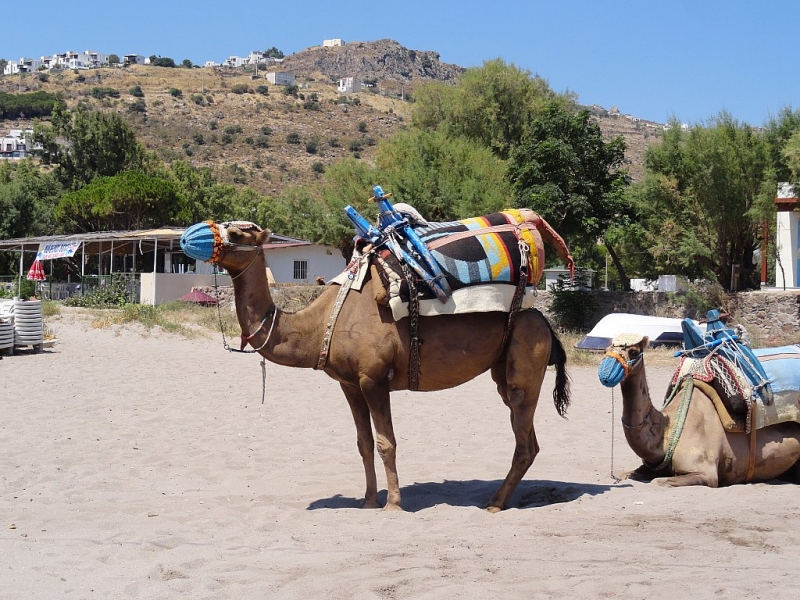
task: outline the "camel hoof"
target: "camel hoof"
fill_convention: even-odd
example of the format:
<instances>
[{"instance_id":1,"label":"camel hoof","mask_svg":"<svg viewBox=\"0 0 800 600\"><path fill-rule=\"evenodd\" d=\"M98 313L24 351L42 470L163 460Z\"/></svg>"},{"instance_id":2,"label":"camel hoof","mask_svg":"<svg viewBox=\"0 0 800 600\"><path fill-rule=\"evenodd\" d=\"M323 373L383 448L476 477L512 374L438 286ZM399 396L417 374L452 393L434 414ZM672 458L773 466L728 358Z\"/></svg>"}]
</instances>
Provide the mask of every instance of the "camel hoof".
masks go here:
<instances>
[{"instance_id":1,"label":"camel hoof","mask_svg":"<svg viewBox=\"0 0 800 600\"><path fill-rule=\"evenodd\" d=\"M384 511L400 512L404 512L403 508L398 504L391 504L387 503L383 508Z\"/></svg>"},{"instance_id":2,"label":"camel hoof","mask_svg":"<svg viewBox=\"0 0 800 600\"><path fill-rule=\"evenodd\" d=\"M361 506L362 509L376 509L381 507L377 501L378 500L373 500L369 501L365 499L362 503Z\"/></svg>"},{"instance_id":3,"label":"camel hoof","mask_svg":"<svg viewBox=\"0 0 800 600\"><path fill-rule=\"evenodd\" d=\"M498 513L503 511L502 507L494 506L490 506L486 507L487 512L492 513Z\"/></svg>"}]
</instances>

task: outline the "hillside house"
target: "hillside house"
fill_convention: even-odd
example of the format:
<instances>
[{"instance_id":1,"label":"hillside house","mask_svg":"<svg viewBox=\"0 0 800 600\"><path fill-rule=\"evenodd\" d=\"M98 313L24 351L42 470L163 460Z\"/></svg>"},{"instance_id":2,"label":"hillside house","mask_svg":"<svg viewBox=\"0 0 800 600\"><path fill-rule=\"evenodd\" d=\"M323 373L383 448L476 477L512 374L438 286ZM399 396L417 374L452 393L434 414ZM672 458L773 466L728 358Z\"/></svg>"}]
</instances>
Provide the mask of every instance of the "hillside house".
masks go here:
<instances>
[{"instance_id":1,"label":"hillside house","mask_svg":"<svg viewBox=\"0 0 800 600\"><path fill-rule=\"evenodd\" d=\"M290 85L294 85L296 80L295 74L286 72L268 72L265 76L266 80L275 85L280 85L285 86Z\"/></svg>"},{"instance_id":2,"label":"hillside house","mask_svg":"<svg viewBox=\"0 0 800 600\"><path fill-rule=\"evenodd\" d=\"M344 40L339 38L335 39L331 39L323 40L322 46L325 47L329 47L344 46L345 44Z\"/></svg>"},{"instance_id":3,"label":"hillside house","mask_svg":"<svg viewBox=\"0 0 800 600\"><path fill-rule=\"evenodd\" d=\"M142 55L134 54L125 54L122 59L122 63L124 66L133 65L142 65L146 64L146 57Z\"/></svg>"},{"instance_id":4,"label":"hillside house","mask_svg":"<svg viewBox=\"0 0 800 600\"><path fill-rule=\"evenodd\" d=\"M361 87L361 82L357 78L351 77L346 77L338 80L338 92L343 94L359 92Z\"/></svg>"},{"instance_id":5,"label":"hillside house","mask_svg":"<svg viewBox=\"0 0 800 600\"><path fill-rule=\"evenodd\" d=\"M9 134L0 138L0 159L19 159L26 158L31 147L29 140L33 133L33 129L20 130L22 129L11 129Z\"/></svg>"},{"instance_id":6,"label":"hillside house","mask_svg":"<svg viewBox=\"0 0 800 600\"><path fill-rule=\"evenodd\" d=\"M41 60L23 57L16 61L9 61L4 68L3 73L5 75L13 75L21 73L30 73L39 70L43 65Z\"/></svg>"}]
</instances>

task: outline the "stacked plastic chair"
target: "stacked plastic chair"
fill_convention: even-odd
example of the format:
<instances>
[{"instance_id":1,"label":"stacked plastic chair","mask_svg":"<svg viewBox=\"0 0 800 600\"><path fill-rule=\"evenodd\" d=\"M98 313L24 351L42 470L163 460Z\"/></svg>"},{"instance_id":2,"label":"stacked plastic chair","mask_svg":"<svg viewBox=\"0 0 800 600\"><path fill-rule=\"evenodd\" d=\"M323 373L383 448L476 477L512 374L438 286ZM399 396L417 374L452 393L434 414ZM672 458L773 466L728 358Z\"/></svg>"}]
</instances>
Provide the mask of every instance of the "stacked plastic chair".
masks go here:
<instances>
[{"instance_id":1,"label":"stacked plastic chair","mask_svg":"<svg viewBox=\"0 0 800 600\"><path fill-rule=\"evenodd\" d=\"M41 301L37 300L14 300L14 346L32 346L37 350L41 350L43 346L44 337L43 314Z\"/></svg>"},{"instance_id":2,"label":"stacked plastic chair","mask_svg":"<svg viewBox=\"0 0 800 600\"><path fill-rule=\"evenodd\" d=\"M9 354L13 351L15 335L14 324L14 302L11 300L4 301L0 300L0 355Z\"/></svg>"}]
</instances>

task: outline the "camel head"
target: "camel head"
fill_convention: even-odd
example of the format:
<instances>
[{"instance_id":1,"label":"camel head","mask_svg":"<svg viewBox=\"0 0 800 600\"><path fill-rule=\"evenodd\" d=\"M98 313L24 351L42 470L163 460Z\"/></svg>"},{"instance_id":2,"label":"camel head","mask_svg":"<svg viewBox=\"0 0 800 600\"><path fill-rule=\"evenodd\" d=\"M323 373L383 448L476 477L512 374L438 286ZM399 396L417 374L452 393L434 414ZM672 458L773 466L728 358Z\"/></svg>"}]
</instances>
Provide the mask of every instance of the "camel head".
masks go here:
<instances>
[{"instance_id":1,"label":"camel head","mask_svg":"<svg viewBox=\"0 0 800 600\"><path fill-rule=\"evenodd\" d=\"M598 369L598 376L602 384L607 387L613 387L626 379L632 371L641 365L645 349L649 344L649 337L639 334L619 334L613 338L611 345L607 349L605 355Z\"/></svg>"},{"instance_id":2,"label":"camel head","mask_svg":"<svg viewBox=\"0 0 800 600\"><path fill-rule=\"evenodd\" d=\"M242 221L219 223L210 220L193 225L186 230L181 237L180 242L181 247L187 255L198 260L217 264L230 271L240 271L252 262L254 255L269 239L271 233L250 222Z\"/></svg>"}]
</instances>

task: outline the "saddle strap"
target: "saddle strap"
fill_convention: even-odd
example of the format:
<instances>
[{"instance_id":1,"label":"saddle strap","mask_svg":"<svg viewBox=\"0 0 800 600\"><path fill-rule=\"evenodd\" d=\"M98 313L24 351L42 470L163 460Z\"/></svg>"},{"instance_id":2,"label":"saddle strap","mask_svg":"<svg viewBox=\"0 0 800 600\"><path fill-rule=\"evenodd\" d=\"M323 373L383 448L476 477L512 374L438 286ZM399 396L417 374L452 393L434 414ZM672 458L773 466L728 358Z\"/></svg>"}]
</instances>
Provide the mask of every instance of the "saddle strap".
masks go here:
<instances>
[{"instance_id":1,"label":"saddle strap","mask_svg":"<svg viewBox=\"0 0 800 600\"><path fill-rule=\"evenodd\" d=\"M357 273L350 272L344 282L340 287L326 327L319 356L318 364L314 369L319 370L324 369L327 364L332 336L335 325L347 295L356 277Z\"/></svg>"},{"instance_id":2,"label":"saddle strap","mask_svg":"<svg viewBox=\"0 0 800 600\"><path fill-rule=\"evenodd\" d=\"M757 428L755 424L755 420L756 400L750 403L749 411L750 413L750 436L748 469L746 478L746 482L751 482L754 475L755 469L756 448Z\"/></svg>"},{"instance_id":3,"label":"saddle strap","mask_svg":"<svg viewBox=\"0 0 800 600\"><path fill-rule=\"evenodd\" d=\"M419 388L420 366L420 345L418 328L419 324L419 299L413 273L407 264L403 263L402 268L408 284L409 292L409 316L410 338L410 349L408 373L408 387L410 391L417 391Z\"/></svg>"}]
</instances>

